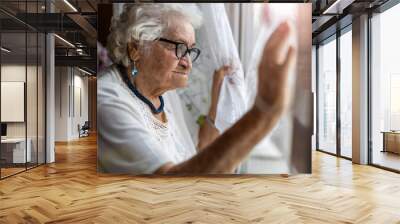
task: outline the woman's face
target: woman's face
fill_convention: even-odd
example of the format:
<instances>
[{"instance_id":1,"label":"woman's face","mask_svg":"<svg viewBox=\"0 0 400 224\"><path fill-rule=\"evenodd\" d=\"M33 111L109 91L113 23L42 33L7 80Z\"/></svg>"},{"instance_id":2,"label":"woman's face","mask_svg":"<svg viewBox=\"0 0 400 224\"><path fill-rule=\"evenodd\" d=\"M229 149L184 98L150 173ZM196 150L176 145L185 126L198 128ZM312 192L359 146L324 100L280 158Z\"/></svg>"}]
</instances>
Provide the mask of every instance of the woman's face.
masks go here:
<instances>
[{"instance_id":1,"label":"woman's face","mask_svg":"<svg viewBox=\"0 0 400 224\"><path fill-rule=\"evenodd\" d=\"M155 88L164 91L184 87L186 87L188 83L188 77L192 67L192 63L188 53L185 57L178 59L175 52L175 45L173 44L161 41L154 41L149 49L149 52L142 52L138 66L139 75L143 75L151 84ZM194 47L195 41L195 37L194 30L191 24L180 17L169 18L169 25L167 31L162 36L162 38L177 42L185 43L190 48Z\"/></svg>"}]
</instances>

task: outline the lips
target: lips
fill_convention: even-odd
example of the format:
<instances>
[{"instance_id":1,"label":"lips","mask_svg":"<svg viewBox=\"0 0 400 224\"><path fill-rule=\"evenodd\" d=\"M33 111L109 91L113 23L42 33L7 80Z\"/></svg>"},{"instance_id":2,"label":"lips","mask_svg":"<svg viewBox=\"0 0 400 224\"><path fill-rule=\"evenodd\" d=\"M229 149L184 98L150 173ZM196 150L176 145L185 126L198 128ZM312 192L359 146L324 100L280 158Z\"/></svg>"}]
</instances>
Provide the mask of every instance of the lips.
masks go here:
<instances>
[{"instance_id":1,"label":"lips","mask_svg":"<svg viewBox=\"0 0 400 224\"><path fill-rule=\"evenodd\" d=\"M188 74L189 73L181 72L177 72L175 70L175 73L178 73L176 74L187 76Z\"/></svg>"}]
</instances>

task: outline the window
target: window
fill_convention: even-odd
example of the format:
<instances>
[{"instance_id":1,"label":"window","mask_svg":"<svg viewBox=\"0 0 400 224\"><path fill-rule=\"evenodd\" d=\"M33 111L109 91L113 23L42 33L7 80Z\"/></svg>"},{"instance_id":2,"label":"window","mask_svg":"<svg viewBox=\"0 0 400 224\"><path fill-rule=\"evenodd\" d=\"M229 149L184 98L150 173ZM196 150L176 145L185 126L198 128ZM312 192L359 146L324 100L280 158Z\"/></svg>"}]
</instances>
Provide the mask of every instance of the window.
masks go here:
<instances>
[{"instance_id":1,"label":"window","mask_svg":"<svg viewBox=\"0 0 400 224\"><path fill-rule=\"evenodd\" d=\"M336 153L336 75L336 40L334 35L331 40L319 46L318 51L318 81L317 85L318 91L318 139L318 149L321 150L332 153Z\"/></svg>"},{"instance_id":2,"label":"window","mask_svg":"<svg viewBox=\"0 0 400 224\"><path fill-rule=\"evenodd\" d=\"M6 129L2 135L2 141L0 145L0 178L4 178L11 175L18 173L45 163L45 60L46 56L45 47L45 35L35 28L28 26L22 22L7 14L0 12L0 17L10 22L4 23L0 23L0 45L1 49L0 64L0 75L1 89L0 110L2 115L1 120L2 127ZM20 16L29 15L23 13L39 13L43 11L44 1L24 2L9 1L0 4L0 7L8 7L11 9L19 8L21 13ZM19 108L13 110L9 108Z\"/></svg>"},{"instance_id":3,"label":"window","mask_svg":"<svg viewBox=\"0 0 400 224\"><path fill-rule=\"evenodd\" d=\"M352 36L351 27L352 26L348 27L340 37L340 154L345 157L352 158Z\"/></svg>"},{"instance_id":4,"label":"window","mask_svg":"<svg viewBox=\"0 0 400 224\"><path fill-rule=\"evenodd\" d=\"M373 164L397 170L400 170L400 100L400 65L399 61L400 43L400 30L396 28L400 19L400 5L397 5L381 13L373 15L371 19L371 42L371 89L370 110L371 127L372 153L371 155Z\"/></svg>"}]
</instances>

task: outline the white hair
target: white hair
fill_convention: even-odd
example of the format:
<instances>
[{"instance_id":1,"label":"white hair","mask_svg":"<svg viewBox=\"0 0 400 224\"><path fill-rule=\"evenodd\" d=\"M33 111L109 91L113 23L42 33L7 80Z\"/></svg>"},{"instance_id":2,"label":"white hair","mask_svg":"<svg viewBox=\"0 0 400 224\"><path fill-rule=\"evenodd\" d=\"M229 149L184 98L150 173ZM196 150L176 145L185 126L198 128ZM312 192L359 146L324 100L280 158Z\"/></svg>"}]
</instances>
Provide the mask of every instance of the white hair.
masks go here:
<instances>
[{"instance_id":1,"label":"white hair","mask_svg":"<svg viewBox=\"0 0 400 224\"><path fill-rule=\"evenodd\" d=\"M136 41L138 42L140 46L143 46L143 41L151 41L161 37L168 28L168 20L169 16L174 15L182 16L196 29L200 27L202 23L202 15L198 8L193 4L165 3L133 3L131 4L125 4L122 13L118 16L114 16L111 21L110 32L107 42L107 48L110 56L114 63L120 63L127 67L130 63L127 47L129 42Z\"/></svg>"}]
</instances>

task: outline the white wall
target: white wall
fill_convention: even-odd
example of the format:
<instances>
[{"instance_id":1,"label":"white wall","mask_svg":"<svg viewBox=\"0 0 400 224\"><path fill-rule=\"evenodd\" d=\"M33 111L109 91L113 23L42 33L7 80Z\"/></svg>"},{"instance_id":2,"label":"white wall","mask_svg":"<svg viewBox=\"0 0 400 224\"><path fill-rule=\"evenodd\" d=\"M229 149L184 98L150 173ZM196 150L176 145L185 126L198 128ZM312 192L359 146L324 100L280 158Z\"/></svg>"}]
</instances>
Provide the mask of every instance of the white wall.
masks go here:
<instances>
[{"instance_id":1,"label":"white wall","mask_svg":"<svg viewBox=\"0 0 400 224\"><path fill-rule=\"evenodd\" d=\"M14 64L16 65L2 65L1 68L1 81L16 81L25 82L26 69L25 65L20 65ZM7 123L7 136L10 137L25 137L25 123L23 122L9 122L11 123ZM8 108L1 108L1 110L5 110ZM32 69L28 67L28 70Z\"/></svg>"},{"instance_id":2,"label":"white wall","mask_svg":"<svg viewBox=\"0 0 400 224\"><path fill-rule=\"evenodd\" d=\"M71 135L75 138L79 137L78 128L77 129L78 123L81 127L83 125L85 121L88 121L88 77L86 76L82 76L83 73L75 69L74 74L74 93L72 94L76 94L73 96L74 102L74 107L72 113L72 121L71 119L72 124Z\"/></svg>"},{"instance_id":3,"label":"white wall","mask_svg":"<svg viewBox=\"0 0 400 224\"><path fill-rule=\"evenodd\" d=\"M312 73L312 85L313 103L313 126L312 145L312 150L316 150L316 111L317 113L316 106L317 106L316 103L316 46L313 45L312 48L312 65L311 69Z\"/></svg>"},{"instance_id":4,"label":"white wall","mask_svg":"<svg viewBox=\"0 0 400 224\"><path fill-rule=\"evenodd\" d=\"M67 121L66 117L68 117L68 102L69 98L68 93L68 83L69 85L68 76L68 67L56 67L55 70L55 127L55 141L65 141L69 138L67 136L68 130Z\"/></svg>"},{"instance_id":5,"label":"white wall","mask_svg":"<svg viewBox=\"0 0 400 224\"><path fill-rule=\"evenodd\" d=\"M1 80L7 82L7 81L16 82L24 82L26 86L26 102L24 102L20 112L24 114L26 113L26 120L21 122L7 122L7 137L12 138L23 138L27 136L31 143L30 147L32 152L32 161L36 162L36 158L38 158L40 163L44 163L45 144L44 139L45 132L44 128L45 124L44 109L45 92L44 87L44 74L41 66L36 66L21 64L3 64L1 67ZM1 107L2 112L15 113L15 111L6 111L8 110L13 110L13 108ZM7 97L7 95L2 95L2 98Z\"/></svg>"},{"instance_id":6,"label":"white wall","mask_svg":"<svg viewBox=\"0 0 400 224\"><path fill-rule=\"evenodd\" d=\"M1 114L1 122L24 122L24 118L25 86L25 82L7 82L1 81L1 109L2 107Z\"/></svg>"},{"instance_id":7,"label":"white wall","mask_svg":"<svg viewBox=\"0 0 400 224\"><path fill-rule=\"evenodd\" d=\"M26 82L25 77L27 71L28 77L28 81L29 85L36 85L36 81L31 79L30 74L36 74L36 66L29 66L14 64L10 64L6 65L1 65L1 81L5 81L5 82L9 81ZM36 113L32 113L32 111L35 111L37 106L36 101L36 88L27 88L27 106L32 106L28 110L27 119L29 123L28 126L28 137L31 132L30 128L36 129L36 125L31 123L33 120L36 124ZM25 137L25 122L7 122L7 137ZM0 108L3 110L7 110L7 108ZM30 105L33 101L34 103Z\"/></svg>"},{"instance_id":8,"label":"white wall","mask_svg":"<svg viewBox=\"0 0 400 224\"><path fill-rule=\"evenodd\" d=\"M55 108L55 120L56 126L55 137L55 141L68 141L79 138L78 128L78 124L82 126L88 119L88 78L77 69L70 67L56 67L56 75Z\"/></svg>"}]
</instances>

